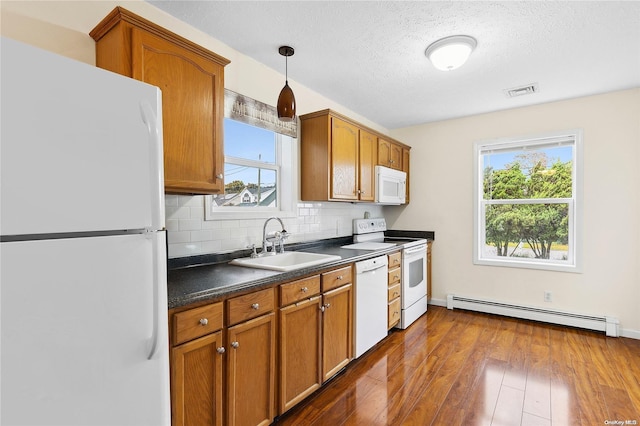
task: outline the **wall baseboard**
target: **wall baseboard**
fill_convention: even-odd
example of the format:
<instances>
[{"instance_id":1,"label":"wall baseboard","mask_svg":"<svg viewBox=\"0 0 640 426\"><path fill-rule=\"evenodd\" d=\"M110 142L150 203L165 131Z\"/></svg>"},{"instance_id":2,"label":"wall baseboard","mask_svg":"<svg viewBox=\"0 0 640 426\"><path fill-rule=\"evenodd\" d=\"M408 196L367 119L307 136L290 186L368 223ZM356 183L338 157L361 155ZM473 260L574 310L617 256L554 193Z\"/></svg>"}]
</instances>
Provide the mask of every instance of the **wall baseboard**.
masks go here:
<instances>
[{"instance_id":1,"label":"wall baseboard","mask_svg":"<svg viewBox=\"0 0 640 426\"><path fill-rule=\"evenodd\" d=\"M453 309L454 307L505 316L515 317L563 325L577 326L581 327L582 320L578 321L577 325L571 324L567 324L567 319L571 319L571 314L559 311L539 310L543 312L536 312L537 308L524 307L524 311L517 306L504 304L499 302L467 299L462 302L457 302L458 306L452 306L452 299L453 295L449 295L447 300L434 298L430 299L429 304ZM610 317L589 317L585 328L606 332L613 337L617 336L636 339L640 340L640 331L636 330L623 328L619 327L618 319ZM533 313L528 310L533 308Z\"/></svg>"}]
</instances>

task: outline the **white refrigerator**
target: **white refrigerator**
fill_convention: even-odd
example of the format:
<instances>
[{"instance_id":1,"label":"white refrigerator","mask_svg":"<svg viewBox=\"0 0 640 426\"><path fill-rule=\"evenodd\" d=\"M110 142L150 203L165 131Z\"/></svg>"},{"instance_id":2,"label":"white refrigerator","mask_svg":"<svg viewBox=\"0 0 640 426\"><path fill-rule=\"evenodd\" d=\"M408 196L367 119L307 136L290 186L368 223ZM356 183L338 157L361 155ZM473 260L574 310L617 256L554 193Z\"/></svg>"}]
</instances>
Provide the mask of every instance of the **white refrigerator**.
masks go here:
<instances>
[{"instance_id":1,"label":"white refrigerator","mask_svg":"<svg viewBox=\"0 0 640 426\"><path fill-rule=\"evenodd\" d=\"M166 272L161 95L158 88L2 37L1 41L0 204L0 424L5 425L170 425L170 414Z\"/></svg>"}]
</instances>

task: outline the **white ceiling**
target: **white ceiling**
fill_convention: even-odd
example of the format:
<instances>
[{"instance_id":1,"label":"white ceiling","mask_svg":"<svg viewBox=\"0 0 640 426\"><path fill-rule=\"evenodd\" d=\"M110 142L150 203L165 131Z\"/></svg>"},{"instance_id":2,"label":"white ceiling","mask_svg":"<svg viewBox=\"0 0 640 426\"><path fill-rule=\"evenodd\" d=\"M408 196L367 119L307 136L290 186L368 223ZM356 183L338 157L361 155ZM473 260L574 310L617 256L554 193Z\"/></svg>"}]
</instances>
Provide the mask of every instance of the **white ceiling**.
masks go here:
<instances>
[{"instance_id":1,"label":"white ceiling","mask_svg":"<svg viewBox=\"0 0 640 426\"><path fill-rule=\"evenodd\" d=\"M295 48L295 55L289 59L289 75L293 91L297 82L389 129L452 118L635 87L640 87L640 1L618 2L442 2L412 1L148 1L152 4L277 71L284 73L284 58L278 54L278 46L289 45ZM446 72L436 70L423 54L427 46L440 38L458 34L472 35L479 43L467 63L457 70ZM508 99L503 90L537 82L539 93Z\"/></svg>"}]
</instances>

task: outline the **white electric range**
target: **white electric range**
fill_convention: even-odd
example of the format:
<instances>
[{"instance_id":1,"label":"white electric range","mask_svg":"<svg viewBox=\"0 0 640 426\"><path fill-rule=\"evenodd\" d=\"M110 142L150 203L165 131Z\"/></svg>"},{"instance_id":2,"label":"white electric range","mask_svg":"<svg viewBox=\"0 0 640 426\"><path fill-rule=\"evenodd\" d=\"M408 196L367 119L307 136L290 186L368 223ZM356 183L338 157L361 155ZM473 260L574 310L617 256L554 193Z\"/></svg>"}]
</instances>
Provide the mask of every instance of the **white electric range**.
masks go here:
<instances>
[{"instance_id":1,"label":"white electric range","mask_svg":"<svg viewBox=\"0 0 640 426\"><path fill-rule=\"evenodd\" d=\"M376 250L398 246L402 248L402 276L401 297L402 313L399 328L405 329L427 311L427 289L426 258L427 240L422 238L400 237L388 237L384 234L387 229L385 218L353 219L353 243L341 247L345 249Z\"/></svg>"}]
</instances>

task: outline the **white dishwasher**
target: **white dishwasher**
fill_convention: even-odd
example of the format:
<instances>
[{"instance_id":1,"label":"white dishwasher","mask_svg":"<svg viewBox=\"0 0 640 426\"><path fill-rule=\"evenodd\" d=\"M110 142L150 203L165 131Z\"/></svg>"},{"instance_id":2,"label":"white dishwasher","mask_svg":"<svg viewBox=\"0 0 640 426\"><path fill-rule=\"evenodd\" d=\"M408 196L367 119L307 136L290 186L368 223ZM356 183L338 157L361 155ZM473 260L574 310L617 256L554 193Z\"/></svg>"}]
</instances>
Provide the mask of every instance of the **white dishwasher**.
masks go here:
<instances>
[{"instance_id":1,"label":"white dishwasher","mask_svg":"<svg viewBox=\"0 0 640 426\"><path fill-rule=\"evenodd\" d=\"M387 318L388 312L387 306L388 288L388 260L386 255L354 263L356 270L355 285L355 358L359 357L376 344L387 336L388 326Z\"/></svg>"}]
</instances>

